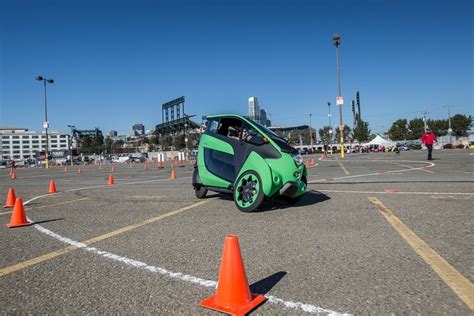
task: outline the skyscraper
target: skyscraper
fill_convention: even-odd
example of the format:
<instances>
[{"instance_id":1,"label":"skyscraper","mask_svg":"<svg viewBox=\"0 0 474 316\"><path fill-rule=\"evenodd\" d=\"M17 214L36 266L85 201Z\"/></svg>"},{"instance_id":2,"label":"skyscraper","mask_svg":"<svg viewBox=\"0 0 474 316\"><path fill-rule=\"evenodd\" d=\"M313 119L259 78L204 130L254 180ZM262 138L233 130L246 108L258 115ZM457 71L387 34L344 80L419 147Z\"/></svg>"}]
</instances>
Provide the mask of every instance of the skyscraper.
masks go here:
<instances>
[{"instance_id":1,"label":"skyscraper","mask_svg":"<svg viewBox=\"0 0 474 316\"><path fill-rule=\"evenodd\" d=\"M249 97L248 102L248 112L249 118L258 122L260 118L260 110L257 97Z\"/></svg>"}]
</instances>

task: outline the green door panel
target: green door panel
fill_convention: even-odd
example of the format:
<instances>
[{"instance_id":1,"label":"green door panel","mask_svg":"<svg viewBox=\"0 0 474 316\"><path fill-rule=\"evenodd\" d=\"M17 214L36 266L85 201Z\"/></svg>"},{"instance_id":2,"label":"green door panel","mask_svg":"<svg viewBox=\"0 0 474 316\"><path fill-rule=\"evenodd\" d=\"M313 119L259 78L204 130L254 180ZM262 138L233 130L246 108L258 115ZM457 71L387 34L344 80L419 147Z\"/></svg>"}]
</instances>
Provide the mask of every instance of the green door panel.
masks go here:
<instances>
[{"instance_id":1,"label":"green door panel","mask_svg":"<svg viewBox=\"0 0 474 316\"><path fill-rule=\"evenodd\" d=\"M230 145L221 140L205 134L202 134L200 139L199 146L197 161L199 176L201 181L203 185L216 187L227 188L231 183L227 181L216 176L207 170L205 166L204 159L204 148L208 148L221 151L230 154L234 155L233 149Z\"/></svg>"},{"instance_id":2,"label":"green door panel","mask_svg":"<svg viewBox=\"0 0 474 316\"><path fill-rule=\"evenodd\" d=\"M201 145L206 148L208 148L216 150L233 155L234 155L234 151L231 145L222 140L219 139L203 133L200 139L200 147L202 146Z\"/></svg>"}]
</instances>

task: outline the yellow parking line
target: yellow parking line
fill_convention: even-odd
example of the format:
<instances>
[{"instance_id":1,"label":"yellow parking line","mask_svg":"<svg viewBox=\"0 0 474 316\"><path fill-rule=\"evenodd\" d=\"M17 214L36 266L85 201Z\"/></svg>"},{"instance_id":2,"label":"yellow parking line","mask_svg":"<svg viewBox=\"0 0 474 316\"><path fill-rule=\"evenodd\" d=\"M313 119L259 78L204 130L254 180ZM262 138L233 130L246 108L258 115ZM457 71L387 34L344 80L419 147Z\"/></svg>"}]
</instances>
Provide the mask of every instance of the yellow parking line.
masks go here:
<instances>
[{"instance_id":1,"label":"yellow parking line","mask_svg":"<svg viewBox=\"0 0 474 316\"><path fill-rule=\"evenodd\" d=\"M342 163L343 162L339 162L339 164L346 175L349 175L350 173Z\"/></svg>"},{"instance_id":2,"label":"yellow parking line","mask_svg":"<svg viewBox=\"0 0 474 316\"><path fill-rule=\"evenodd\" d=\"M34 207L26 207L27 210L36 209L46 208L48 207L60 205L73 203L78 201L90 199L91 198L86 197L84 198L76 199L74 200L61 202L47 205L40 206ZM8 212L4 212L0 213L0 215L10 214L13 212L11 211L6 211Z\"/></svg>"},{"instance_id":3,"label":"yellow parking line","mask_svg":"<svg viewBox=\"0 0 474 316\"><path fill-rule=\"evenodd\" d=\"M455 293L473 312L474 310L474 285L451 265L433 249L412 231L391 212L380 200L375 197L368 197L371 203L378 207L384 217L415 251L434 271Z\"/></svg>"},{"instance_id":4,"label":"yellow parking line","mask_svg":"<svg viewBox=\"0 0 474 316\"><path fill-rule=\"evenodd\" d=\"M81 243L87 245L88 245L113 237L135 229L140 227L160 220L180 213L195 207L202 205L211 201L216 198L208 198L210 199L203 200L170 212L145 220L141 222L130 225L105 234L87 240ZM0 269L0 277L26 268L57 257L68 253L80 248L76 246L71 245L35 258L10 266Z\"/></svg>"}]
</instances>

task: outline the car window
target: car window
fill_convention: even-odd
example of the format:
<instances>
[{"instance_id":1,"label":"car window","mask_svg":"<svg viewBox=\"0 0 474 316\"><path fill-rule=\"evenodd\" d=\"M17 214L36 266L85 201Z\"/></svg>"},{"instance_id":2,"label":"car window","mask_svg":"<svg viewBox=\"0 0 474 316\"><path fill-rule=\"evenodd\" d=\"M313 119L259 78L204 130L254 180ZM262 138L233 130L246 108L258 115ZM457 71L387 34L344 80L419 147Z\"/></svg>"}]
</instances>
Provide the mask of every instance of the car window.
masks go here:
<instances>
[{"instance_id":1,"label":"car window","mask_svg":"<svg viewBox=\"0 0 474 316\"><path fill-rule=\"evenodd\" d=\"M217 135L218 134L234 139L239 140L242 130L242 122L240 119L234 118L221 118L217 131Z\"/></svg>"},{"instance_id":2,"label":"car window","mask_svg":"<svg viewBox=\"0 0 474 316\"><path fill-rule=\"evenodd\" d=\"M254 128L248 124L246 122L243 126L241 140L257 146L265 144L268 140L266 142L263 136Z\"/></svg>"},{"instance_id":3,"label":"car window","mask_svg":"<svg viewBox=\"0 0 474 316\"><path fill-rule=\"evenodd\" d=\"M207 129L209 132L216 133L219 125L219 120L217 118L213 118L213 119L208 120L207 125Z\"/></svg>"}]
</instances>

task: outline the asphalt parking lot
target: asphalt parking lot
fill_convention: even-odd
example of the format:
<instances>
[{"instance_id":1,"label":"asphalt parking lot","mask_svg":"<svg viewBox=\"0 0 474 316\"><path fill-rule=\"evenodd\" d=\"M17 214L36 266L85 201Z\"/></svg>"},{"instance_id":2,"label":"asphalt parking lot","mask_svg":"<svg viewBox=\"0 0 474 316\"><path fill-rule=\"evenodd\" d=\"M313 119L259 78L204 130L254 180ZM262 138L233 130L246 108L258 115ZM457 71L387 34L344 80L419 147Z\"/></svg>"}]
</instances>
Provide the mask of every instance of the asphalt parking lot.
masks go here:
<instances>
[{"instance_id":1,"label":"asphalt parking lot","mask_svg":"<svg viewBox=\"0 0 474 316\"><path fill-rule=\"evenodd\" d=\"M228 234L237 234L252 291L267 295L268 301L253 311L253 315L353 314L445 314L466 315L474 313L474 157L469 150L435 151L433 162L425 161L426 152L378 153L320 160L314 155L316 166L309 168L309 191L297 205L265 202L260 211L248 214L238 211L230 197L214 194L203 200L196 199L191 186L192 165L176 169L177 180L170 180L170 168L159 169L151 163L145 171L142 164L117 166L115 172L109 164L99 170L97 166L86 166L80 175L75 167L65 172L63 168L43 169L17 169L17 180L9 179L8 170L1 170L0 199L5 202L8 189L13 187L17 196L23 198L27 215L36 225L12 229L5 227L12 215L8 209L1 209L0 248L1 314L48 314L109 313L129 314L214 315L218 313L199 307L199 302L213 293L218 276L224 238ZM53 178L60 193L47 195L49 180ZM107 186L108 174L113 174L117 185Z\"/></svg>"}]
</instances>

